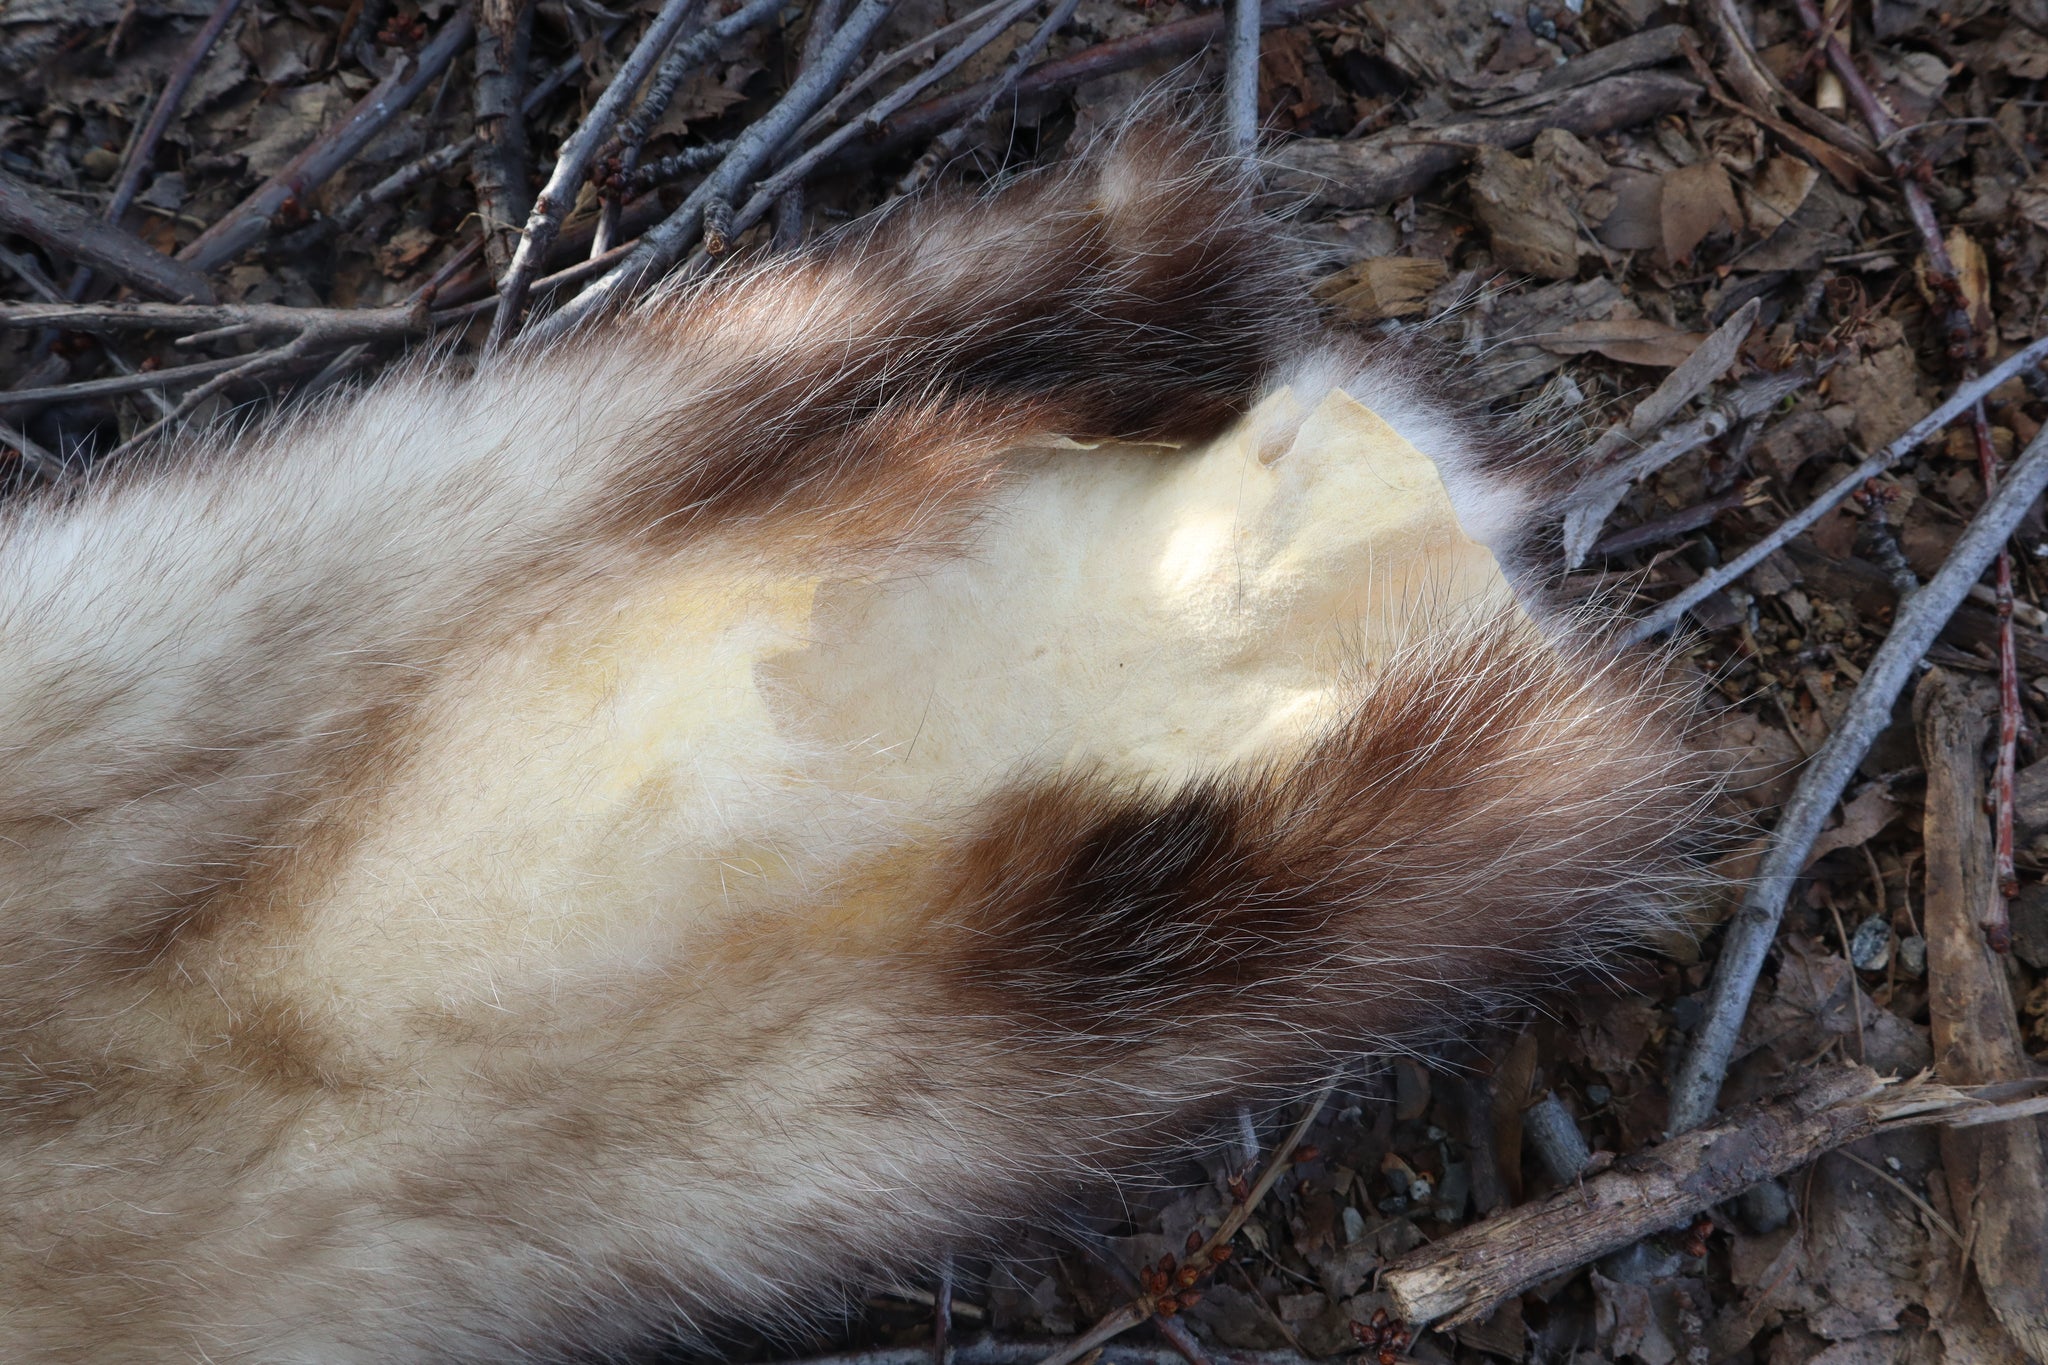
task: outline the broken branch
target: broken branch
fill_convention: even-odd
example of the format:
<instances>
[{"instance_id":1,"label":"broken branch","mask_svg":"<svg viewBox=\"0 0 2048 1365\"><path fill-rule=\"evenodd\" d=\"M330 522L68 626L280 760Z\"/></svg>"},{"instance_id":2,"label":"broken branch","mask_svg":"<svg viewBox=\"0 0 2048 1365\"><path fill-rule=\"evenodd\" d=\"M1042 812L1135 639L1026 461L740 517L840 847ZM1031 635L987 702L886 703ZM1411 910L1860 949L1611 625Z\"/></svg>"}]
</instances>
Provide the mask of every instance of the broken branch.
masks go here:
<instances>
[{"instance_id":1,"label":"broken branch","mask_svg":"<svg viewBox=\"0 0 2048 1365\"><path fill-rule=\"evenodd\" d=\"M213 291L201 272L157 252L132 234L8 173L0 172L0 229L27 237L52 253L80 263L147 294L171 300L212 300Z\"/></svg>"},{"instance_id":2,"label":"broken branch","mask_svg":"<svg viewBox=\"0 0 2048 1365\"><path fill-rule=\"evenodd\" d=\"M1819 1076L1798 1094L1745 1107L1710 1127L1698 1128L1619 1160L1607 1171L1406 1254L1384 1267L1380 1282L1408 1324L1450 1326L1482 1318L1503 1299L1654 1233L1682 1225L1706 1209L1829 1151L1879 1132L1931 1124L1999 1123L2048 1111L2048 1094L2037 1085L1957 1088L1921 1077L1904 1083L1884 1081L1866 1067L1850 1066Z\"/></svg>"},{"instance_id":3,"label":"broken branch","mask_svg":"<svg viewBox=\"0 0 2048 1365\"><path fill-rule=\"evenodd\" d=\"M1783 810L1762 863L1729 927L1716 965L1706 1014L1672 1084L1671 1131L1678 1134L1703 1122L1713 1111L1753 990L1795 882L1821 828L1876 735L1889 724L1894 703L1923 656L2048 483L2048 433L2031 441L2002 486L1965 530L1939 572L1899 610L1889 633L1874 655L1840 720L1806 768Z\"/></svg>"}]
</instances>

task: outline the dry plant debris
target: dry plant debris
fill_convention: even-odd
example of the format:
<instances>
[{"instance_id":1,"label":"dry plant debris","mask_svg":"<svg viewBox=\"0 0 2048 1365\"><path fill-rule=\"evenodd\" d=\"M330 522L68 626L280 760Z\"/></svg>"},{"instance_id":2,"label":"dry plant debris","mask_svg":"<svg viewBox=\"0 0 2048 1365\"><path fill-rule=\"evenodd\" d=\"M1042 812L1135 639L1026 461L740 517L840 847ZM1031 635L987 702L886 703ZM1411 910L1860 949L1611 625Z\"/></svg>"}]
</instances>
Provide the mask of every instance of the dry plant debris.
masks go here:
<instances>
[{"instance_id":1,"label":"dry plant debris","mask_svg":"<svg viewBox=\"0 0 2048 1365\"><path fill-rule=\"evenodd\" d=\"M1460 357L1477 397L1526 423L1527 440L1586 451L1559 547L1566 591L1622 603L1718 701L1709 741L1728 775L1731 891L1684 936L1541 1014L1492 1021L1450 1052L1342 1077L1309 1109L1239 1116L1123 1208L1078 1210L1039 1240L950 1267L939 1285L896 1285L811 1348L840 1365L987 1365L1452 1361L1960 1365L2042 1358L2048 1131L2036 1116L2048 1043L2048 527L2042 513L2048 317L2048 5L2041 0L1695 0L1225 0L16 0L0 8L0 466L7 487L70 479L169 428L365 376L430 335L462 355L523 330L553 331L669 269L789 243L934 181L987 181L1114 122L1160 82L1199 92L1297 219L1322 302L1349 327L1422 333ZM786 1359L787 1336L732 1338L728 1359Z\"/></svg>"}]
</instances>

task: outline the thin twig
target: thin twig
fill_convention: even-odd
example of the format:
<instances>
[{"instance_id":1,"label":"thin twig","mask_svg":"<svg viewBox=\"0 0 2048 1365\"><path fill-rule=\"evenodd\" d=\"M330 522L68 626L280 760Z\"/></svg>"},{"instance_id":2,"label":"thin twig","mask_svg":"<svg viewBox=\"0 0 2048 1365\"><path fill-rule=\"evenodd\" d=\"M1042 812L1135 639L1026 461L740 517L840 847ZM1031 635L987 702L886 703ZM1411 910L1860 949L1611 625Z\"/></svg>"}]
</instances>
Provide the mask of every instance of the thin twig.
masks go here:
<instances>
[{"instance_id":1,"label":"thin twig","mask_svg":"<svg viewBox=\"0 0 2048 1365\"><path fill-rule=\"evenodd\" d=\"M82 263L140 291L160 298L212 300L212 289L200 271L163 255L126 231L10 174L0 171L0 230L23 235L59 257Z\"/></svg>"},{"instance_id":2,"label":"thin twig","mask_svg":"<svg viewBox=\"0 0 2048 1365\"><path fill-rule=\"evenodd\" d=\"M132 144L103 215L108 222L118 223L140 190L142 179L153 167L156 150L211 50L239 8L243 0L218 0L212 13L187 45L138 138Z\"/></svg>"},{"instance_id":3,"label":"thin twig","mask_svg":"<svg viewBox=\"0 0 2048 1365\"><path fill-rule=\"evenodd\" d=\"M70 466L59 456L34 441L18 428L4 420L0 420L0 445L11 446L19 453L24 465L46 482L60 485L70 482L75 476Z\"/></svg>"},{"instance_id":4,"label":"thin twig","mask_svg":"<svg viewBox=\"0 0 2048 1365\"><path fill-rule=\"evenodd\" d=\"M336 228L349 229L361 221L373 207L401 196L420 183L442 173L470 155L480 143L479 137L473 134L461 140L436 149L404 165L350 200L326 221ZM521 100L521 118L531 115L544 101L586 66L580 51L562 60ZM603 30L597 42L607 44L624 24L617 21Z\"/></svg>"},{"instance_id":5,"label":"thin twig","mask_svg":"<svg viewBox=\"0 0 2048 1365\"><path fill-rule=\"evenodd\" d=\"M1226 0L1228 31L1224 85L1224 109L1227 134L1231 147L1242 157L1250 157L1256 153L1259 131L1258 102L1259 79L1260 17L1258 0Z\"/></svg>"},{"instance_id":6,"label":"thin twig","mask_svg":"<svg viewBox=\"0 0 2048 1365\"><path fill-rule=\"evenodd\" d=\"M178 253L179 260L202 272L228 261L267 235L276 216L290 203L301 203L350 161L443 72L470 37L474 23L466 6L444 24L440 32L417 55L401 60L381 83L260 187Z\"/></svg>"},{"instance_id":7,"label":"thin twig","mask_svg":"<svg viewBox=\"0 0 2048 1365\"><path fill-rule=\"evenodd\" d=\"M1941 307L1950 355L1962 361L1966 378L1974 373L1985 346L1924 180L1931 178L1931 169L1904 145L1901 128L1811 0L1794 0L1803 25L1824 48L1828 62L1871 131L1893 172L1925 253L1927 284ZM1997 952L2010 950L2009 900L2019 893L2013 862L2013 776L2020 723L2019 690L2011 608L2011 564L2009 555L2001 552L1997 567L1999 618L2000 728L1992 791L1997 876L1981 917L1985 935ZM1971 410L1972 430L1987 498L1997 482L1997 462L1981 398Z\"/></svg>"},{"instance_id":8,"label":"thin twig","mask_svg":"<svg viewBox=\"0 0 2048 1365\"><path fill-rule=\"evenodd\" d=\"M316 332L328 339L348 341L375 339L419 330L422 320L416 309L408 307L361 309L302 308L271 304L166 304L114 302L92 304L0 303L0 329L28 329L46 326L97 334L148 330L218 332L226 330Z\"/></svg>"},{"instance_id":9,"label":"thin twig","mask_svg":"<svg viewBox=\"0 0 2048 1365\"><path fill-rule=\"evenodd\" d=\"M1011 92L1048 45L1052 37L1071 20L1080 0L1058 0L1051 12L1011 56L1002 73L989 84L984 98L966 117L940 133L895 186L896 197L913 193L955 155L968 138L976 133Z\"/></svg>"},{"instance_id":10,"label":"thin twig","mask_svg":"<svg viewBox=\"0 0 2048 1365\"><path fill-rule=\"evenodd\" d=\"M1983 375L1962 383L1948 399L1886 448L1870 456L1739 556L1704 576L1636 623L1624 637L1624 643L1636 644L1669 630L1694 606L1750 572L1771 553L1807 529L1857 489L1927 441L1987 393L2016 374L2038 367L2048 355L2048 337L2032 342Z\"/></svg>"},{"instance_id":11,"label":"thin twig","mask_svg":"<svg viewBox=\"0 0 2048 1365\"><path fill-rule=\"evenodd\" d=\"M510 263L500 281L498 306L486 346L495 348L508 340L525 304L527 290L559 233L563 218L575 202L590 167L627 104L658 63L698 5L699 0L667 0L577 131L562 145L549 178L535 200Z\"/></svg>"},{"instance_id":12,"label":"thin twig","mask_svg":"<svg viewBox=\"0 0 2048 1365\"><path fill-rule=\"evenodd\" d=\"M2015 464L2010 475L1960 537L1942 568L1899 612L1839 721L1807 767L1783 810L1762 863L1750 885L1742 909L1731 922L1713 974L1713 986L1705 1014L1672 1084L1671 1131L1677 1134L1702 1123L1713 1111L1754 987L1792 889L1819 831L1878 732L1890 724L1895 701L1924 654L2048 483L2048 435L2038 435Z\"/></svg>"},{"instance_id":13,"label":"thin twig","mask_svg":"<svg viewBox=\"0 0 2048 1365\"><path fill-rule=\"evenodd\" d=\"M1174 1277L1162 1287L1150 1290L1102 1318L1090 1329L1043 1357L1034 1365L1067 1365L1157 1314L1177 1311L1179 1291L1193 1287L1229 1257L1228 1244L1290 1165L1293 1152L1322 1111L1340 1079L1341 1071L1331 1074L1302 1117L1276 1149L1258 1180L1232 1203L1216 1230L1169 1272Z\"/></svg>"},{"instance_id":14,"label":"thin twig","mask_svg":"<svg viewBox=\"0 0 2048 1365\"><path fill-rule=\"evenodd\" d=\"M804 236L805 190L799 185L787 191L776 201L772 243L776 251L788 250L800 244ZM842 0L820 0L811 14L799 56L798 73L814 64L821 55L835 28L843 8ZM942 1348L938 1365L944 1365Z\"/></svg>"},{"instance_id":15,"label":"thin twig","mask_svg":"<svg viewBox=\"0 0 2048 1365\"><path fill-rule=\"evenodd\" d=\"M187 381L206 379L240 366L246 357L236 356L205 361L183 366L42 387L0 391L0 408L9 409L114 396L177 385Z\"/></svg>"},{"instance_id":16,"label":"thin twig","mask_svg":"<svg viewBox=\"0 0 2048 1365\"><path fill-rule=\"evenodd\" d=\"M716 200L730 202L735 192L754 178L766 160L837 83L893 8L897 0L861 0L828 44L818 63L799 76L777 104L736 138L731 153L668 218L644 234L627 258L535 329L539 340L557 339L579 323L617 305L670 268L699 235L707 207ZM504 294L493 333L511 327Z\"/></svg>"},{"instance_id":17,"label":"thin twig","mask_svg":"<svg viewBox=\"0 0 2048 1365\"><path fill-rule=\"evenodd\" d=\"M798 127L791 140L797 142L806 141L833 124L845 108L882 76L904 63L920 59L958 33L969 31L1006 4L1009 0L986 0L986 2L951 22L874 59Z\"/></svg>"},{"instance_id":18,"label":"thin twig","mask_svg":"<svg viewBox=\"0 0 2048 1365\"><path fill-rule=\"evenodd\" d=\"M638 162L645 142L651 136L685 76L709 60L732 38L780 12L780 0L752 0L734 13L679 41L662 63L637 106L621 119L614 143L618 148L616 173L599 172L600 213L589 251L593 257L607 253L616 242L624 193L637 179Z\"/></svg>"},{"instance_id":19,"label":"thin twig","mask_svg":"<svg viewBox=\"0 0 2048 1365\"><path fill-rule=\"evenodd\" d=\"M950 1358L952 1365L1036 1365L1051 1343L1036 1341L1004 1341L983 1337L954 1344ZM930 1365L929 1348L917 1346L856 1351L787 1363L783 1365ZM1114 1344L1101 1348L1101 1365L1184 1365L1184 1357L1173 1348ZM1311 1365L1310 1357L1289 1350L1231 1351L1229 1358L1231 1365Z\"/></svg>"},{"instance_id":20,"label":"thin twig","mask_svg":"<svg viewBox=\"0 0 2048 1365\"><path fill-rule=\"evenodd\" d=\"M763 182L733 219L732 232L746 231L780 196L802 185L805 178L836 151L952 73L967 60L1001 35L1040 0L1012 0L986 24L949 50L926 71L908 81L876 103L864 118L844 125Z\"/></svg>"},{"instance_id":21,"label":"thin twig","mask_svg":"<svg viewBox=\"0 0 2048 1365\"><path fill-rule=\"evenodd\" d=\"M1884 1082L1865 1066L1846 1066L1812 1076L1798 1093L1743 1108L1710 1125L1617 1160L1613 1167L1536 1203L1525 1204L1408 1253L1384 1266L1379 1281L1408 1323L1452 1326L1482 1317L1505 1298L1655 1233L1684 1225L1696 1215L1758 1183L1874 1133L1925 1125L1976 1126L2028 1118L2048 1110L2048 1092L2036 1081L1959 1088L1922 1077L1907 1082Z\"/></svg>"},{"instance_id":22,"label":"thin twig","mask_svg":"<svg viewBox=\"0 0 2048 1365\"><path fill-rule=\"evenodd\" d=\"M952 1300L954 1284L954 1260L949 1254L942 1261L934 1293L934 1321L932 1355L933 1365L947 1365L949 1336L952 1314Z\"/></svg>"}]
</instances>

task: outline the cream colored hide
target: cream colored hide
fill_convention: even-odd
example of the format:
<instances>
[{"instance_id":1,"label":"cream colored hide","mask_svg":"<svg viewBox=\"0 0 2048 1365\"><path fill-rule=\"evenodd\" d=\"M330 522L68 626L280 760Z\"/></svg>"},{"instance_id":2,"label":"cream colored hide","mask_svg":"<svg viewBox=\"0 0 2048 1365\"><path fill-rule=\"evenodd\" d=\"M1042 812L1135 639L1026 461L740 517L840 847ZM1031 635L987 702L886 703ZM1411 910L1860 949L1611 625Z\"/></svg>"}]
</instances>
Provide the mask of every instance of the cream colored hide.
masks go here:
<instances>
[{"instance_id":1,"label":"cream colored hide","mask_svg":"<svg viewBox=\"0 0 2048 1365\"><path fill-rule=\"evenodd\" d=\"M791 577L744 545L711 540L675 561L673 577L639 585L615 612L548 626L488 660L432 724L424 753L312 923L298 961L279 967L348 1015L434 1003L460 1011L508 993L561 989L658 960L674 971L673 947L736 919L814 906L849 860L937 833L998 786L1075 769L1170 783L1297 751L1336 719L1364 673L1417 638L1520 611L1493 553L1467 533L1440 471L1383 418L1336 386L1319 393L1282 386L1225 436L1193 449L1060 446L1016 452L1016 477L994 496L952 554L879 564L859 577ZM1465 516L1498 529L1513 525L1512 494L1473 487Z\"/></svg>"}]
</instances>

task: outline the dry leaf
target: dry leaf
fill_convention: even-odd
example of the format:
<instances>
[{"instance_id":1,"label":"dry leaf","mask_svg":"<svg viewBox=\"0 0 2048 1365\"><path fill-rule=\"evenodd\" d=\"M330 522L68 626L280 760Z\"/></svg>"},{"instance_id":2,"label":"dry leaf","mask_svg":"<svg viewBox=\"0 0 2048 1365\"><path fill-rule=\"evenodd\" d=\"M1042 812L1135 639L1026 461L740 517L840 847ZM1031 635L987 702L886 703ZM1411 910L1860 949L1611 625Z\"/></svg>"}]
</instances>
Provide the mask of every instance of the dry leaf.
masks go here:
<instances>
[{"instance_id":1,"label":"dry leaf","mask_svg":"<svg viewBox=\"0 0 2048 1365\"><path fill-rule=\"evenodd\" d=\"M1447 276L1441 260L1403 257L1381 257L1362 261L1317 283L1314 293L1351 321L1362 322L1417 315L1424 311L1429 293Z\"/></svg>"},{"instance_id":2,"label":"dry leaf","mask_svg":"<svg viewBox=\"0 0 2048 1365\"><path fill-rule=\"evenodd\" d=\"M1480 152L1478 169L1471 181L1474 211L1489 231L1496 263L1508 269L1547 279L1569 279L1577 274L1579 229L1577 223L1559 195L1556 179L1533 161L1491 147Z\"/></svg>"},{"instance_id":3,"label":"dry leaf","mask_svg":"<svg viewBox=\"0 0 2048 1365\"><path fill-rule=\"evenodd\" d=\"M395 279L403 277L432 251L440 240L438 235L425 226L412 226L399 231L378 247L376 255L379 268L387 277Z\"/></svg>"},{"instance_id":4,"label":"dry leaf","mask_svg":"<svg viewBox=\"0 0 2048 1365\"><path fill-rule=\"evenodd\" d=\"M1899 813L1886 784L1880 782L1870 785L1844 807L1841 822L1818 835L1804 867L1809 868L1822 857L1838 849L1856 847L1866 843L1884 829Z\"/></svg>"},{"instance_id":5,"label":"dry leaf","mask_svg":"<svg viewBox=\"0 0 2048 1365\"><path fill-rule=\"evenodd\" d=\"M1746 200L1748 226L1759 234L1768 235L1792 218L1805 201L1819 177L1819 171L1800 158L1782 155L1770 159L1757 175L1748 189Z\"/></svg>"},{"instance_id":6,"label":"dry leaf","mask_svg":"<svg viewBox=\"0 0 2048 1365\"><path fill-rule=\"evenodd\" d=\"M1725 169L1717 161L1707 160L1665 174L1660 199L1661 238L1666 259L1674 263L1689 259L1701 241L1717 230L1735 231L1743 219Z\"/></svg>"},{"instance_id":7,"label":"dry leaf","mask_svg":"<svg viewBox=\"0 0 2048 1365\"><path fill-rule=\"evenodd\" d=\"M1655 319L1623 319L1576 322L1538 339L1538 345L1556 354L1581 354L1590 350L1624 363L1670 368L1683 364L1706 338L1704 333L1685 332Z\"/></svg>"}]
</instances>

